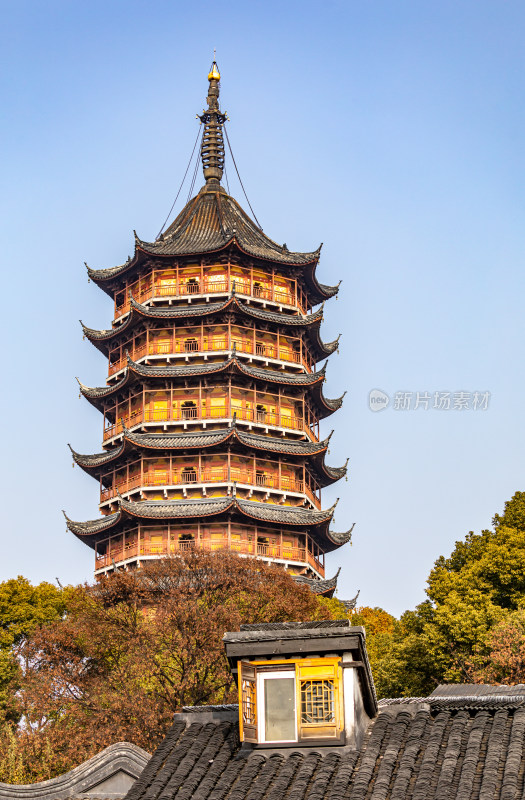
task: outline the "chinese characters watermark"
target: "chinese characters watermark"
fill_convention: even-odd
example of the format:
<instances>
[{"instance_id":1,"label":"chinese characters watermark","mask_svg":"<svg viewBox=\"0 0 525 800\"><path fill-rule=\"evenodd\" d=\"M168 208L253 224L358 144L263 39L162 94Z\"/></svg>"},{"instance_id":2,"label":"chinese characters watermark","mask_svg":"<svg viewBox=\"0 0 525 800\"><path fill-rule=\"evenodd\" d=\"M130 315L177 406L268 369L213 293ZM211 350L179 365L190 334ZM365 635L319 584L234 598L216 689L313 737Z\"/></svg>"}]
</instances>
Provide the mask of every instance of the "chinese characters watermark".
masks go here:
<instances>
[{"instance_id":1,"label":"chinese characters watermark","mask_svg":"<svg viewBox=\"0 0 525 800\"><path fill-rule=\"evenodd\" d=\"M390 406L395 411L411 411L421 410L426 411L430 410L445 411L449 410L458 411L487 411L492 393L488 391L444 391L395 391L392 397L380 389L374 389L369 392L368 401L369 408L374 412L382 411Z\"/></svg>"}]
</instances>

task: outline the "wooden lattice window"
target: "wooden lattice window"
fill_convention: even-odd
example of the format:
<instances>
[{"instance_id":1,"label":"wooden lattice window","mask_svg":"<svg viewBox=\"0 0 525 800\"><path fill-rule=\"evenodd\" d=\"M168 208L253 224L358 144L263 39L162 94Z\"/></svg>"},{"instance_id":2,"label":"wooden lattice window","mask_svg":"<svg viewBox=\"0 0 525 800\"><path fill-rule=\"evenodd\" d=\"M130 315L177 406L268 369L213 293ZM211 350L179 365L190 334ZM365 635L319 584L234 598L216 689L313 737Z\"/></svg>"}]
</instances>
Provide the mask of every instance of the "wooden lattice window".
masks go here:
<instances>
[{"instance_id":1,"label":"wooden lattice window","mask_svg":"<svg viewBox=\"0 0 525 800\"><path fill-rule=\"evenodd\" d=\"M304 741L311 739L339 739L344 727L343 695L342 686L342 670L337 659L305 659L296 663L298 717L299 725L299 740Z\"/></svg>"},{"instance_id":2,"label":"wooden lattice window","mask_svg":"<svg viewBox=\"0 0 525 800\"><path fill-rule=\"evenodd\" d=\"M335 719L334 688L334 680L306 680L301 682L300 686L301 702L301 723L316 724L333 723Z\"/></svg>"},{"instance_id":3,"label":"wooden lattice window","mask_svg":"<svg viewBox=\"0 0 525 800\"><path fill-rule=\"evenodd\" d=\"M248 742L257 742L257 703L256 680L256 668L246 662L239 662L238 669L240 719L241 727L241 739Z\"/></svg>"}]
</instances>

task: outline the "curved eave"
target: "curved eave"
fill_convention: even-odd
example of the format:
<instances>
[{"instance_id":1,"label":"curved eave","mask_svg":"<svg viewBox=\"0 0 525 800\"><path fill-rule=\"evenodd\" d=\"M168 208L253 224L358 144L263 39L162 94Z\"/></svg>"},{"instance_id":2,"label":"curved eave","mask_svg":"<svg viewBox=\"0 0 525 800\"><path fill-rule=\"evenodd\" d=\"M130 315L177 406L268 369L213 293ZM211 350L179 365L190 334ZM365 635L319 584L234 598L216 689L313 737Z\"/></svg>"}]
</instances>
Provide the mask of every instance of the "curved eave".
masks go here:
<instances>
[{"instance_id":1,"label":"curved eave","mask_svg":"<svg viewBox=\"0 0 525 800\"><path fill-rule=\"evenodd\" d=\"M134 314L130 313L127 317L118 327L109 329L93 329L85 326L80 319L84 338L91 342L106 358L109 354L110 346L113 340L127 331L133 329L136 319Z\"/></svg>"},{"instance_id":2,"label":"curved eave","mask_svg":"<svg viewBox=\"0 0 525 800\"><path fill-rule=\"evenodd\" d=\"M340 333L337 338L331 342L326 343L321 340L319 329L317 329L311 333L315 336L315 340L311 342L313 347L316 359L317 360L328 357L336 351L339 347Z\"/></svg>"},{"instance_id":3,"label":"curved eave","mask_svg":"<svg viewBox=\"0 0 525 800\"><path fill-rule=\"evenodd\" d=\"M71 520L63 511L66 521L67 528L78 538L85 543L94 548L97 542L102 538L101 534L104 534L114 528L122 520L122 513L120 509L112 514L93 520L82 522Z\"/></svg>"},{"instance_id":4,"label":"curved eave","mask_svg":"<svg viewBox=\"0 0 525 800\"><path fill-rule=\"evenodd\" d=\"M340 567L334 577L327 579L310 578L300 575L293 575L292 577L295 583L305 586L311 590L314 594L331 598L336 590L338 577L340 572Z\"/></svg>"},{"instance_id":5,"label":"curved eave","mask_svg":"<svg viewBox=\"0 0 525 800\"><path fill-rule=\"evenodd\" d=\"M150 520L163 520L207 518L219 516L226 512L239 514L256 522L267 524L306 529L312 537L316 539L325 552L329 552L339 546L328 536L328 526L333 516L336 504L326 511L318 511L286 506L277 506L272 504L226 497L228 498L208 498L201 500L181 500L173 502L153 501L134 502L118 498L121 511L133 517Z\"/></svg>"},{"instance_id":6,"label":"curved eave","mask_svg":"<svg viewBox=\"0 0 525 800\"><path fill-rule=\"evenodd\" d=\"M177 258L194 257L201 254L206 255L218 254L227 249L234 247L243 255L256 259L261 262L289 267L302 267L315 266L318 262L321 248L310 253L299 253L284 251L281 258L279 253L264 254L245 245L237 236L233 235L225 239L214 247L204 248L197 250L182 250L178 252L164 252L162 247L155 247L159 242L152 243L137 239L137 249L147 255L159 257Z\"/></svg>"},{"instance_id":7,"label":"curved eave","mask_svg":"<svg viewBox=\"0 0 525 800\"><path fill-rule=\"evenodd\" d=\"M70 448L75 462L86 472L93 477L100 478L108 464L118 460L127 452L145 450L162 451L163 452L173 450L177 451L200 450L219 446L232 438L233 428L216 431L200 431L196 433L185 433L173 435L167 434L153 434L135 433L124 427L124 433L122 443L118 446L114 447L103 453L91 455L80 455Z\"/></svg>"},{"instance_id":8,"label":"curved eave","mask_svg":"<svg viewBox=\"0 0 525 800\"><path fill-rule=\"evenodd\" d=\"M116 394L137 378L150 379L174 379L198 377L220 373L229 370L234 370L238 373L261 382L278 385L285 387L308 388L320 386L325 377L325 366L321 371L314 373L289 373L252 367L244 363L234 356L224 361L205 364L159 367L139 364L131 360L128 355L128 364L121 379L114 384L102 387L89 387L78 381L81 394L94 405L98 408L99 402ZM331 407L327 406L327 412L331 414ZM326 401L330 403L335 401Z\"/></svg>"},{"instance_id":9,"label":"curved eave","mask_svg":"<svg viewBox=\"0 0 525 800\"><path fill-rule=\"evenodd\" d=\"M298 440L288 440L281 437L266 436L244 431L233 424L230 428L211 431L201 431L197 433L161 434L136 433L124 428L124 437L137 447L146 449L165 450L205 449L209 447L214 447L227 441L236 439L243 445L249 448L279 454L303 457L310 457L324 454L328 446L328 440L317 442Z\"/></svg>"},{"instance_id":10,"label":"curved eave","mask_svg":"<svg viewBox=\"0 0 525 800\"><path fill-rule=\"evenodd\" d=\"M157 367L139 364L133 361L128 357L128 369L141 377L177 378L194 377L222 372L229 369L234 369L240 374L264 382L283 386L306 387L313 386L324 381L325 367L320 371L315 373L289 373L281 371L253 367L241 361L235 355L223 361L209 364Z\"/></svg>"},{"instance_id":11,"label":"curved eave","mask_svg":"<svg viewBox=\"0 0 525 800\"><path fill-rule=\"evenodd\" d=\"M267 322L275 323L276 325L289 326L296 328L301 327L309 328L315 326L319 326L323 318L323 307L314 312L305 316L297 315L292 315L271 311L254 306L240 300L234 295L237 306L242 312L251 317L257 319Z\"/></svg>"},{"instance_id":12,"label":"curved eave","mask_svg":"<svg viewBox=\"0 0 525 800\"><path fill-rule=\"evenodd\" d=\"M354 522L351 527L348 531L342 532L337 532L329 530L327 534L329 539L333 543L334 547L331 549L335 549L341 546L350 542L352 538L352 533L355 526Z\"/></svg>"},{"instance_id":13,"label":"curved eave","mask_svg":"<svg viewBox=\"0 0 525 800\"><path fill-rule=\"evenodd\" d=\"M340 480L347 475L348 463L348 459L342 467L331 467L326 464L324 460L324 453L322 457L317 459L316 460L320 475L324 478L321 484L323 488Z\"/></svg>"},{"instance_id":14,"label":"curved eave","mask_svg":"<svg viewBox=\"0 0 525 800\"><path fill-rule=\"evenodd\" d=\"M323 284L318 281L316 275L316 268L317 264L313 264L308 266L304 273L304 277L308 292L311 305L315 305L329 299L337 294L339 290L341 282L333 286Z\"/></svg>"},{"instance_id":15,"label":"curved eave","mask_svg":"<svg viewBox=\"0 0 525 800\"><path fill-rule=\"evenodd\" d=\"M219 498L207 498L196 500L182 500L169 502L157 501L149 501L137 502L125 500L118 496L119 511L99 519L82 522L71 521L65 514L69 530L93 548L102 535L115 529L124 518L161 521L187 520L219 517L226 513L235 514L262 523L304 529L315 539L325 552L330 552L340 546L329 535L328 526L335 510L335 505L324 511L318 511L245 500L233 497Z\"/></svg>"},{"instance_id":16,"label":"curved eave","mask_svg":"<svg viewBox=\"0 0 525 800\"><path fill-rule=\"evenodd\" d=\"M76 464L89 474L92 475L108 464L119 458L124 454L126 447L126 440L124 439L121 444L101 453L95 454L82 454L78 453L69 445L70 450L75 464Z\"/></svg>"},{"instance_id":17,"label":"curved eave","mask_svg":"<svg viewBox=\"0 0 525 800\"><path fill-rule=\"evenodd\" d=\"M341 408L346 392L346 390L343 395L336 399L326 398L323 391L323 386L321 382L313 387L312 396L316 403L319 410L319 419L324 419L334 413Z\"/></svg>"},{"instance_id":18,"label":"curved eave","mask_svg":"<svg viewBox=\"0 0 525 800\"><path fill-rule=\"evenodd\" d=\"M133 257L128 259L127 261L120 265L108 268L94 269L85 264L89 280L91 280L106 292L111 297L114 286L114 281L121 277L126 275L130 271L139 265L142 259L142 255L135 246Z\"/></svg>"},{"instance_id":19,"label":"curved eave","mask_svg":"<svg viewBox=\"0 0 525 800\"><path fill-rule=\"evenodd\" d=\"M226 311L231 302L231 298L222 302L203 304L198 306L192 305L181 307L157 308L147 306L137 303L132 297L130 301L131 308L123 322L111 329L93 329L86 326L81 322L84 336L107 357L111 344L123 334L132 329L142 319L157 319L162 321L179 319L198 318Z\"/></svg>"}]
</instances>

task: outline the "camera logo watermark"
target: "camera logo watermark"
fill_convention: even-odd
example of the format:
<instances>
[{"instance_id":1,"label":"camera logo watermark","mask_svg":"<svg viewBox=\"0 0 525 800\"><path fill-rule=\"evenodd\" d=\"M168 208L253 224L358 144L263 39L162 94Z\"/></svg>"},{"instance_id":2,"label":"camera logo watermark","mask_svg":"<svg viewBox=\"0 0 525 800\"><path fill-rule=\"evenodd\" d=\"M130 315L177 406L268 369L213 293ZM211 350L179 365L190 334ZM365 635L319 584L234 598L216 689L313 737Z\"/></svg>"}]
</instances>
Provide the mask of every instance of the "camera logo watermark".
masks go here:
<instances>
[{"instance_id":1,"label":"camera logo watermark","mask_svg":"<svg viewBox=\"0 0 525 800\"><path fill-rule=\"evenodd\" d=\"M374 412L379 412L390 406L395 411L426 410L433 410L444 411L448 410L459 411L487 411L492 393L488 391L395 391L392 397L382 390L374 389L369 392L368 399L369 409Z\"/></svg>"}]
</instances>

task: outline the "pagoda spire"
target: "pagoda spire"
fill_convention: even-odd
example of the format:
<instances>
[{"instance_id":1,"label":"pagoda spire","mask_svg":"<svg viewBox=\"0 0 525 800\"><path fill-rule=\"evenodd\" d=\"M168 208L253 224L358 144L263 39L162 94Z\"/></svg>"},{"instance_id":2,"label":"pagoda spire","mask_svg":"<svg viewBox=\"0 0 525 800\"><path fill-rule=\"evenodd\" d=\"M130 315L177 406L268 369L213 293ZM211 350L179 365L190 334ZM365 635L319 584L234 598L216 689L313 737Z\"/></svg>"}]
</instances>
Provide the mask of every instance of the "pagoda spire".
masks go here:
<instances>
[{"instance_id":1,"label":"pagoda spire","mask_svg":"<svg viewBox=\"0 0 525 800\"><path fill-rule=\"evenodd\" d=\"M217 191L220 187L220 181L222 177L224 164L224 145L222 127L226 119L226 114L220 113L219 104L220 74L215 59L208 74L209 86L207 99L208 107L199 118L205 126L201 146L201 157L206 185L206 191Z\"/></svg>"}]
</instances>

